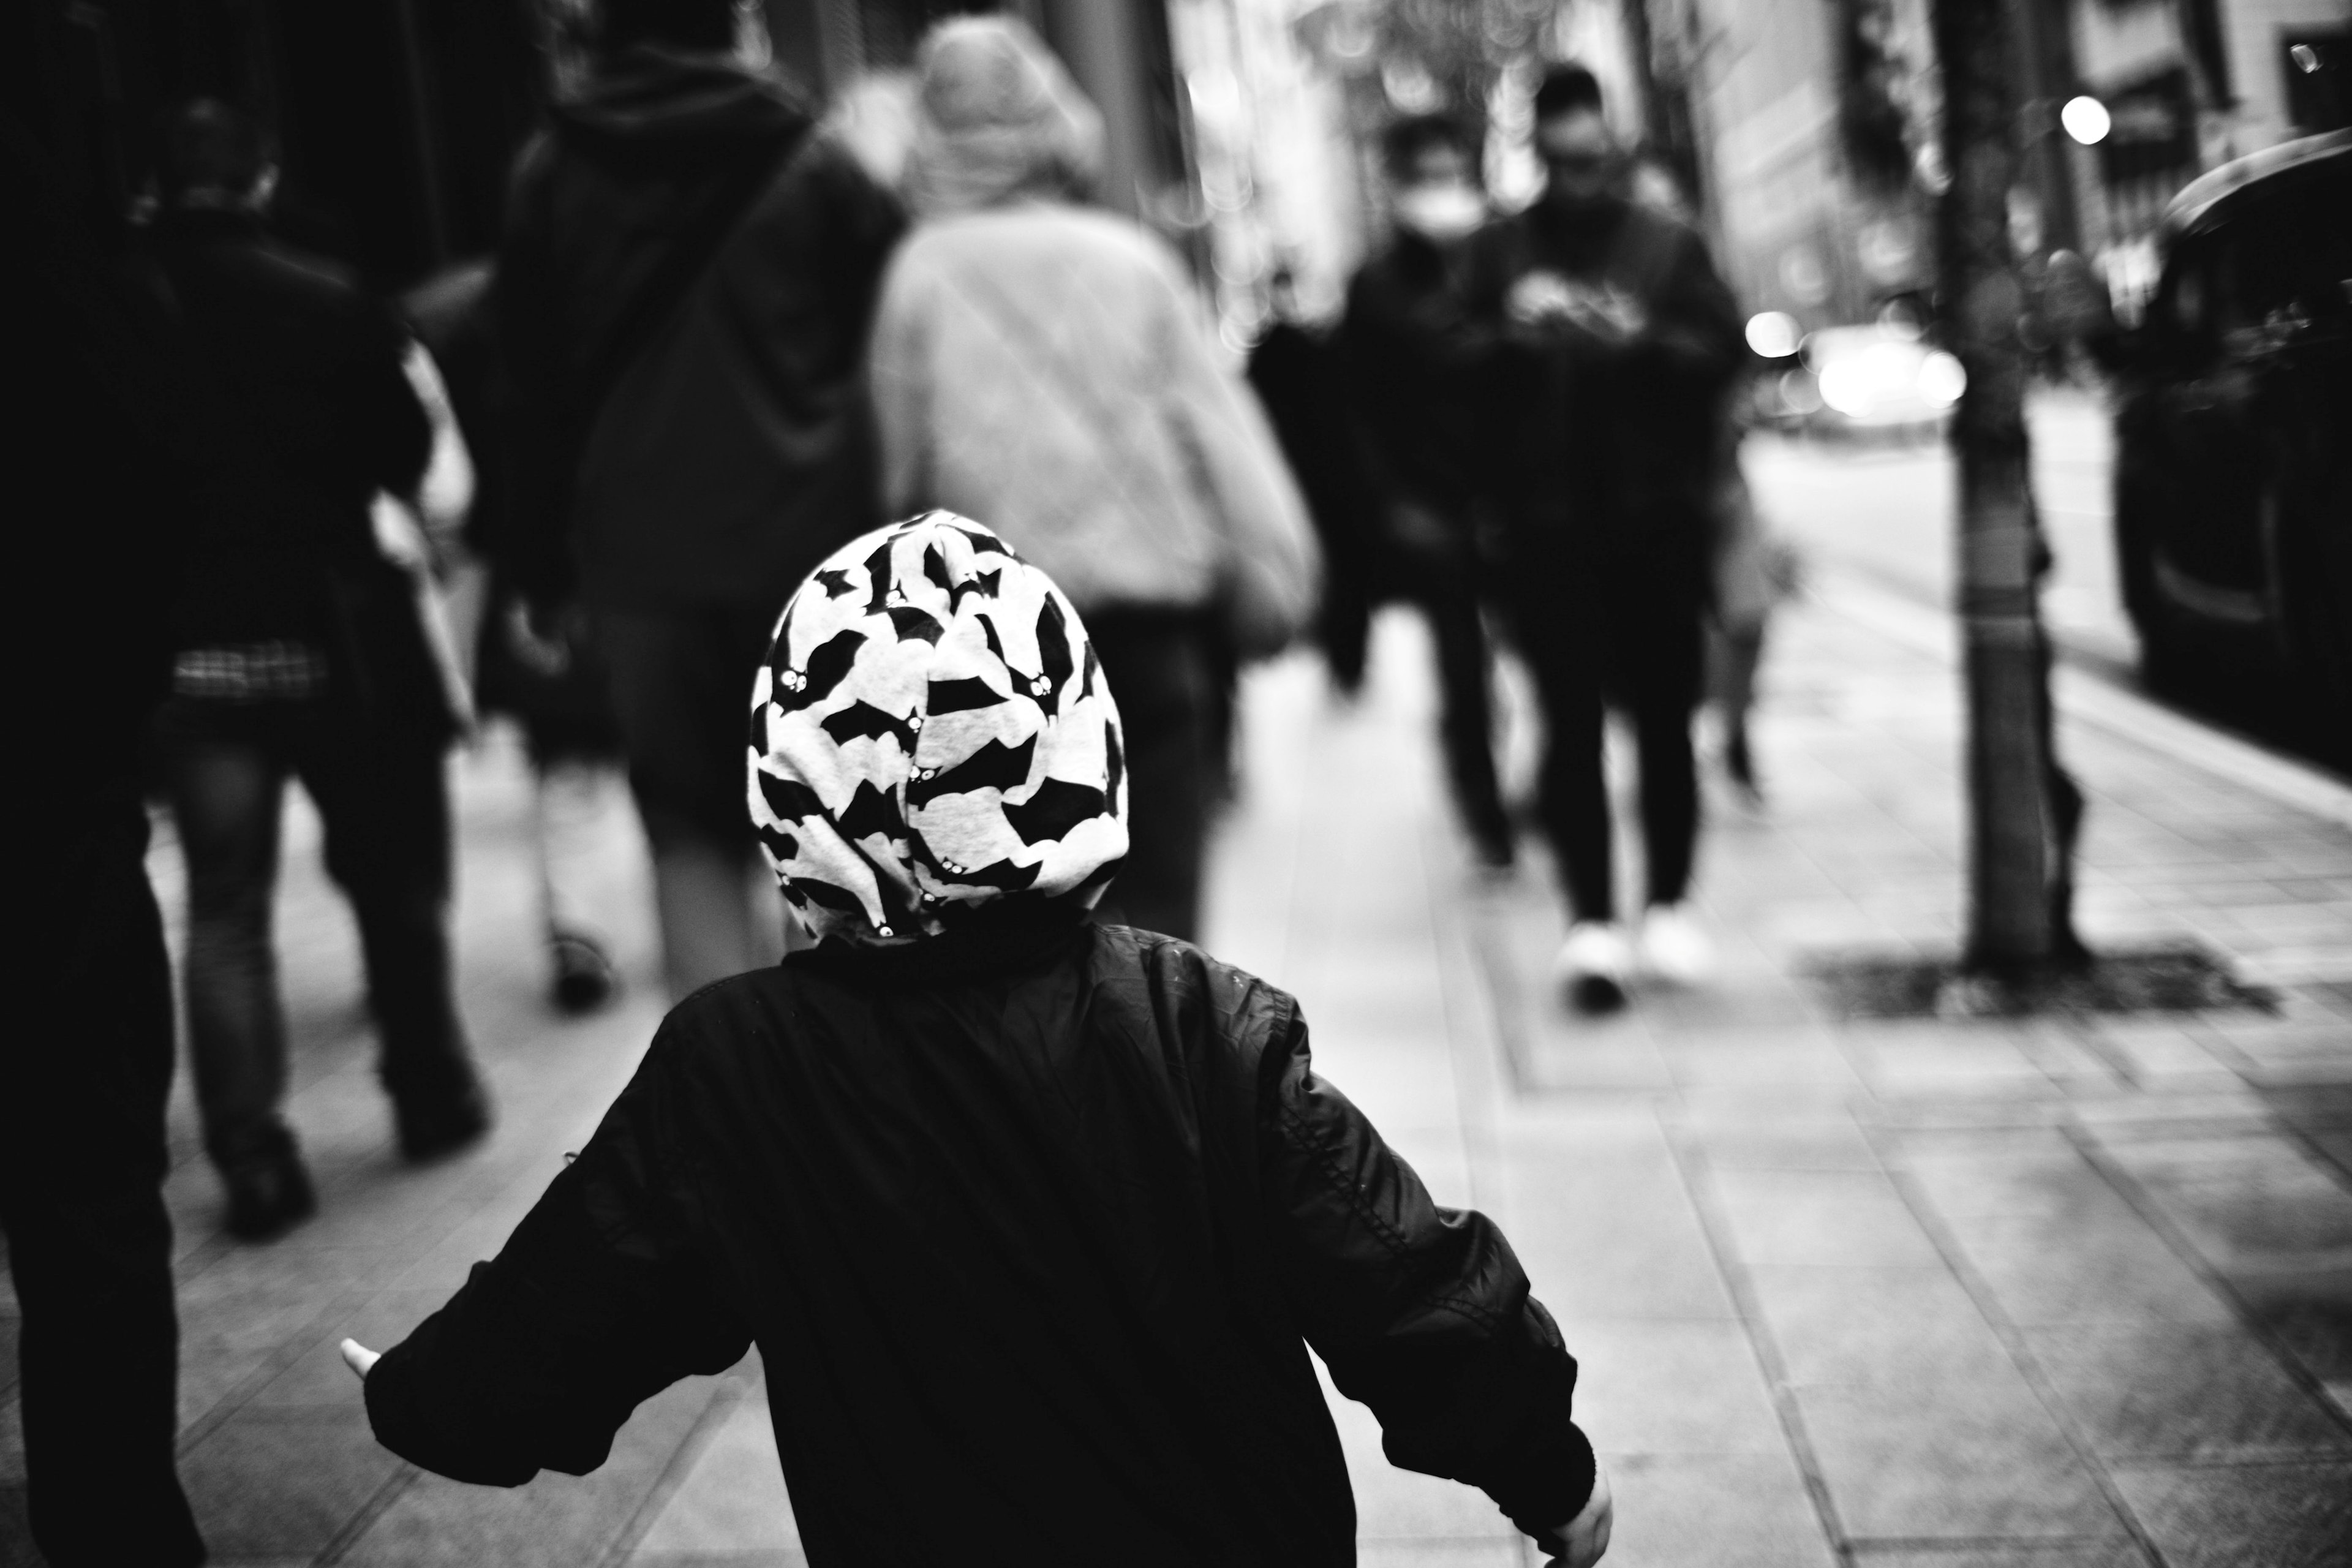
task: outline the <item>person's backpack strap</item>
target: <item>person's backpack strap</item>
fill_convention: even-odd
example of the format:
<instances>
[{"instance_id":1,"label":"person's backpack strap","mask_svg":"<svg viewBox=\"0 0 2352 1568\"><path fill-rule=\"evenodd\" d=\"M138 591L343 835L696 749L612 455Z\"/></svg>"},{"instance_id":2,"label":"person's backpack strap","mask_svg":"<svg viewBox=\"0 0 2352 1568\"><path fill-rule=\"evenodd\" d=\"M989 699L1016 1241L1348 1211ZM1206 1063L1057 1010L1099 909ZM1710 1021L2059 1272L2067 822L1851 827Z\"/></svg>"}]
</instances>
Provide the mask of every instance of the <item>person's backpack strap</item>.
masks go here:
<instances>
[{"instance_id":1,"label":"person's backpack strap","mask_svg":"<svg viewBox=\"0 0 2352 1568\"><path fill-rule=\"evenodd\" d=\"M803 121L742 150L722 171L719 191L696 212L615 319L615 327L575 382L572 411L574 438L584 439L614 390L702 277L758 199L812 134L812 127Z\"/></svg>"}]
</instances>

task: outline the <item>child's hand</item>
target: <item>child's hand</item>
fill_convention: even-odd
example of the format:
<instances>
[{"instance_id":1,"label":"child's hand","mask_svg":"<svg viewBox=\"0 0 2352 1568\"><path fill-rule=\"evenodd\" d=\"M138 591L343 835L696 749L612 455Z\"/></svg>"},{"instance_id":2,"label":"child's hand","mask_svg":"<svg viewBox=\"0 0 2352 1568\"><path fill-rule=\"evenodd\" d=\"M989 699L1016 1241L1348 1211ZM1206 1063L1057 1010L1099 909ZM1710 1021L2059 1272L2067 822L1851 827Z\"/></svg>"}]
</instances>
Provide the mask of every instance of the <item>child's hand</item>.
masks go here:
<instances>
[{"instance_id":1,"label":"child's hand","mask_svg":"<svg viewBox=\"0 0 2352 1568\"><path fill-rule=\"evenodd\" d=\"M1550 1568L1590 1568L1603 1556L1610 1542L1613 1519L1613 1505L1605 1470L1596 1466L1594 1484L1587 1503L1574 1518L1539 1543Z\"/></svg>"},{"instance_id":2,"label":"child's hand","mask_svg":"<svg viewBox=\"0 0 2352 1568\"><path fill-rule=\"evenodd\" d=\"M341 1354L346 1365L363 1382L377 1361L381 1359L380 1353L364 1347L353 1339L347 1338L341 1342ZM1588 1504L1587 1513L1591 1511Z\"/></svg>"}]
</instances>

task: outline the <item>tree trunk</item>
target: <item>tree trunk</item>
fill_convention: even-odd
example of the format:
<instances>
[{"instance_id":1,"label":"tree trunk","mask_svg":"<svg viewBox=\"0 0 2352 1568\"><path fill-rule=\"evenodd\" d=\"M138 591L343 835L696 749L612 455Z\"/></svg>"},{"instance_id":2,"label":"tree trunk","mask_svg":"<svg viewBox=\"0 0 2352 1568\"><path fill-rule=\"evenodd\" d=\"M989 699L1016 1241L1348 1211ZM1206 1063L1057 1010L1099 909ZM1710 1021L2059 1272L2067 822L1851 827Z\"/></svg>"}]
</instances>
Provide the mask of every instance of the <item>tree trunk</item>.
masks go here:
<instances>
[{"instance_id":1,"label":"tree trunk","mask_svg":"<svg viewBox=\"0 0 2352 1568\"><path fill-rule=\"evenodd\" d=\"M1974 971L2017 972L2044 968L2079 955L2069 918L2071 840L2080 802L2051 755L2047 647L2037 610L2042 552L2032 500L2023 403L2027 368L2017 328L2024 300L2008 235L2008 199L2020 172L2010 0L1935 0L1934 28L1944 79L1945 150L1952 180L1938 210L1939 269L1950 345L1967 370L1967 386L1951 429L1958 477L1959 612L1963 622L1970 839L1969 911L1964 964Z\"/></svg>"}]
</instances>

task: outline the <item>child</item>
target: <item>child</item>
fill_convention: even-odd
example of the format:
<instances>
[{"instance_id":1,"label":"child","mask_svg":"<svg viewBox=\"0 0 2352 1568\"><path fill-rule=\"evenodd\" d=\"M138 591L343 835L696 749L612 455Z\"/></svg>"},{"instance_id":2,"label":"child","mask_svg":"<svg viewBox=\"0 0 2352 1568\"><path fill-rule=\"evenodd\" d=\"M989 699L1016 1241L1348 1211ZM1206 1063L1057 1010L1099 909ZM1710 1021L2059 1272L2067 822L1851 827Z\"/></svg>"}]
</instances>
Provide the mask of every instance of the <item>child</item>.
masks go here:
<instances>
[{"instance_id":1,"label":"child","mask_svg":"<svg viewBox=\"0 0 2352 1568\"><path fill-rule=\"evenodd\" d=\"M683 1375L724 1370L757 1342L807 1560L814 1565L952 1562L1334 1564L1354 1562L1354 1510L1342 1455L1307 1351L1381 1417L1396 1464L1477 1484L1558 1560L1583 1568L1607 1545L1610 1492L1570 1411L1577 1368L1500 1232L1477 1213L1442 1209L1361 1115L1314 1070L1294 999L1169 937L1087 921L1127 847L1120 721L1085 632L1057 587L979 525L937 511L862 538L831 557L788 604L752 695L751 812L790 906L814 942L778 966L712 984L674 1008L626 1091L492 1263L382 1360L346 1341L379 1441L419 1465L460 1480L519 1486L541 1468L589 1472L636 1404Z\"/></svg>"}]
</instances>

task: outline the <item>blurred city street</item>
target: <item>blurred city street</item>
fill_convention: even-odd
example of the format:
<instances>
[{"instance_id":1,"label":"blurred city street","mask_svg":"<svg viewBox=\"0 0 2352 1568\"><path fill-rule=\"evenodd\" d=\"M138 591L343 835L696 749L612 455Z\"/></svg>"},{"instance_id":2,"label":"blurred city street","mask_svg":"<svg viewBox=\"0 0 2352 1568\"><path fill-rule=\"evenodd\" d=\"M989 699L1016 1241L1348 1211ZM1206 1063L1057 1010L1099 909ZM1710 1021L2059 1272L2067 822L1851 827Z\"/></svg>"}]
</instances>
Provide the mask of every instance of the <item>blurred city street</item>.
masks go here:
<instances>
[{"instance_id":1,"label":"blurred city street","mask_svg":"<svg viewBox=\"0 0 2352 1568\"><path fill-rule=\"evenodd\" d=\"M2092 795L2082 915L2093 944L2202 941L2276 992L2276 1010L2116 1018L1841 1023L1805 976L1825 955L1949 949L1963 893L1949 622L1871 579L1920 520L1851 479L1887 461L1771 447L1754 454L1759 494L1809 543L1809 590L1777 628L1757 731L1770 805L1759 815L1712 799L1699 903L1722 948L1719 979L1594 1022L1567 1013L1544 979L1560 917L1537 851L1507 880L1475 873L1449 819L1429 732L1434 699L1419 622L1385 615L1365 698L1345 706L1303 655L1259 669L1246 684L1242 792L1216 851L1208 946L1301 996L1322 1068L1405 1150L1442 1199L1497 1214L1583 1364L1578 1415L1609 1459L1620 1505L1613 1563L1656 1564L2315 1564L2352 1561L2352 790L2223 741L2116 689L2061 682L2063 749ZM320 1215L266 1247L229 1240L180 1076L171 1184L182 1319L182 1469L217 1563L779 1565L799 1562L756 1363L677 1386L642 1407L600 1472L501 1492L426 1476L375 1446L337 1341L394 1342L494 1249L624 1084L662 1011L639 840L623 790L611 792L604 904L629 984L617 1006L581 1022L544 1009L520 752L499 735L462 759L461 995L502 1113L487 1145L424 1169L398 1162L371 1067L352 928L298 816L278 924L297 1047L291 1113L320 1184ZM1368 1414L1335 1400L1354 1469L1367 1564L1531 1563L1522 1541L1475 1490L1388 1468ZM14 1386L0 1390L0 1564L26 1563ZM176 932L181 866L167 839L149 862Z\"/></svg>"}]
</instances>

